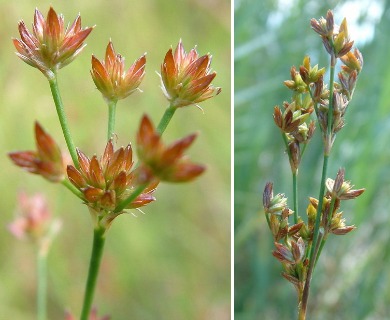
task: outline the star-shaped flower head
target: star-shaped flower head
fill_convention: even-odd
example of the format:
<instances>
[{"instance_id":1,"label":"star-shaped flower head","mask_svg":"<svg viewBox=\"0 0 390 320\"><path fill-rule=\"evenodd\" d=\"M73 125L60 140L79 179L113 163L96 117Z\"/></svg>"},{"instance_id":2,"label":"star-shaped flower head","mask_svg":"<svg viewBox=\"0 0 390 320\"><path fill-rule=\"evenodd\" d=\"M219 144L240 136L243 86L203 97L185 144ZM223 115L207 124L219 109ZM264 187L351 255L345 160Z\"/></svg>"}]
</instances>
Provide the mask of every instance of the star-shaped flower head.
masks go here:
<instances>
[{"instance_id":1,"label":"star-shaped flower head","mask_svg":"<svg viewBox=\"0 0 390 320\"><path fill-rule=\"evenodd\" d=\"M188 53L184 50L181 40L180 40L174 52L172 48L168 50L161 68L161 73L162 89L164 94L172 106L177 107L182 107L198 103L215 96L221 92L221 88L212 86L211 83L216 76L216 72L212 72L210 67L212 56L209 54L199 57L195 48Z\"/></svg>"},{"instance_id":2,"label":"star-shaped flower head","mask_svg":"<svg viewBox=\"0 0 390 320\"><path fill-rule=\"evenodd\" d=\"M183 155L184 151L193 143L197 135L192 134L177 141L168 146L164 145L160 136L148 116L144 115L141 121L141 125L137 134L137 154L142 164L139 169L140 180L148 180L153 176L163 181L172 182L186 182L192 180L204 172L205 166L193 163L189 159Z\"/></svg>"},{"instance_id":3,"label":"star-shaped flower head","mask_svg":"<svg viewBox=\"0 0 390 320\"><path fill-rule=\"evenodd\" d=\"M135 61L127 71L125 69L124 62L125 60L123 56L115 52L112 42L110 41L106 49L105 60L99 61L93 54L92 59L92 68L91 72L92 78L97 88L108 101L116 101L125 98L137 90L145 74L146 54L142 55L139 59Z\"/></svg>"},{"instance_id":4,"label":"star-shaped flower head","mask_svg":"<svg viewBox=\"0 0 390 320\"><path fill-rule=\"evenodd\" d=\"M49 79L53 79L58 69L62 68L72 62L85 46L84 41L93 29L93 27L81 29L81 18L79 14L72 24L72 25L65 28L63 15L58 15L52 7L50 7L46 20L38 9L35 10L33 26L32 27L32 33L28 30L24 22L20 20L18 27L21 39L12 39L17 52L17 56L28 64L38 69Z\"/></svg>"}]
</instances>

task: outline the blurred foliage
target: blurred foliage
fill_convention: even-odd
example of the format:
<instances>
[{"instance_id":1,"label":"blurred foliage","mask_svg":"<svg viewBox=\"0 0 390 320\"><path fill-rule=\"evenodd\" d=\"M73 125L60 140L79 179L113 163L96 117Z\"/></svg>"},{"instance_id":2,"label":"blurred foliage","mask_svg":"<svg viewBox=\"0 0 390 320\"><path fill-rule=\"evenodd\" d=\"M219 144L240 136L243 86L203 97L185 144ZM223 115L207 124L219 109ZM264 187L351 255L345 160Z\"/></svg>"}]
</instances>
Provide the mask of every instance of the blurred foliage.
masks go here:
<instances>
[{"instance_id":1,"label":"blurred foliage","mask_svg":"<svg viewBox=\"0 0 390 320\"><path fill-rule=\"evenodd\" d=\"M305 54L310 54L313 65L329 66L320 38L310 28L309 19L325 16L328 9L334 9L336 22L341 22L342 18L358 15L356 22L360 28L350 29L351 35L364 55L364 67L346 118L347 124L337 137L330 159L329 176L334 177L339 167L346 167L346 178L358 187L367 188L365 195L343 207L348 223L357 225L358 229L347 236L329 239L314 273L308 315L310 319L387 319L390 313L390 257L389 253L390 237L389 229L390 183L390 149L388 145L390 134L390 67L387 62L390 45L387 34L390 27L390 4L386 1L273 1L235 0L235 152L234 178L235 184L234 208L235 218L235 320L264 319L295 319L297 314L296 297L293 286L280 276L282 269L280 264L271 254L273 243L262 210L262 192L267 181L273 181L275 193L281 192L292 198L292 183L287 157L284 153L282 140L272 118L273 107L289 99L290 92L281 82L290 78L289 70L292 65L300 66ZM307 148L300 171L299 186L301 215L305 216L304 209L309 195L318 197L322 160L322 144L318 136ZM363 26L374 28L373 38L366 37ZM374 7L383 9L376 21L371 15Z\"/></svg>"},{"instance_id":2,"label":"blurred foliage","mask_svg":"<svg viewBox=\"0 0 390 320\"><path fill-rule=\"evenodd\" d=\"M160 79L156 74L167 50L181 39L187 51L197 44L200 55L211 51L214 59L211 67L219 73L214 83L224 89L218 97L201 104L205 114L195 107L179 110L164 135L168 142L198 130L201 134L189 152L193 160L208 165L207 173L193 183L181 185L162 184L156 193L157 201L144 209L145 214L135 212L136 218L129 214L118 217L109 231L95 298L100 314L111 314L112 319L229 319L230 309L230 69L230 2L226 0L206 1L202 0L168 1L149 0L141 1L45 1L39 1L38 8L45 16L50 4L70 22L81 12L83 26L97 25L87 40L88 45L77 59L59 72L59 83L75 144L87 154L102 154L105 143L107 107L89 75L91 53L102 59L109 39L113 41L116 51L125 56L127 67L143 53L147 52L146 76L141 86L143 93L137 93L118 103L116 132L119 146L133 141L141 115L146 112L158 123L167 103L159 87ZM28 243L18 242L6 230L6 226L13 218L16 205L16 194L20 189L31 193L43 191L49 199L49 204L55 214L63 220L63 230L55 241L49 256L49 319L62 319L66 307L78 315L80 311L92 240L92 227L88 211L71 193L59 185L51 185L39 177L28 175L12 165L5 153L12 150L28 150L33 148L33 121L38 120L51 135L66 149L47 82L40 72L26 65L15 56L11 38L18 36L17 21L22 18L30 28L37 1L14 1L0 0L0 9L3 13L0 56L1 97L0 140L2 174L0 179L2 220L0 238L0 319L32 319L35 311L35 265L33 249Z\"/></svg>"}]
</instances>

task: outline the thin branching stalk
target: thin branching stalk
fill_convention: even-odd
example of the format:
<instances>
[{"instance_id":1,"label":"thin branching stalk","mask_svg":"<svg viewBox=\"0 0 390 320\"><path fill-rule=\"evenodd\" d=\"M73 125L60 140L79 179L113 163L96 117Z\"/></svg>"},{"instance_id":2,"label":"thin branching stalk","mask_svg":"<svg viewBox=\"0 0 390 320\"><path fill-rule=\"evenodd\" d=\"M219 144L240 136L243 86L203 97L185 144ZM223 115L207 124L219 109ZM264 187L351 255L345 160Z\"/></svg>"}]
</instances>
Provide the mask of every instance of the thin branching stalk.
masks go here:
<instances>
[{"instance_id":1,"label":"thin branching stalk","mask_svg":"<svg viewBox=\"0 0 390 320\"><path fill-rule=\"evenodd\" d=\"M157 128L157 132L161 135L162 135L168 125L174 114L177 108L171 105L165 110L165 112L159 123Z\"/></svg>"},{"instance_id":2,"label":"thin branching stalk","mask_svg":"<svg viewBox=\"0 0 390 320\"><path fill-rule=\"evenodd\" d=\"M75 187L68 179L65 179L61 181L62 185L63 185L75 195L80 199L84 201L84 197L82 192Z\"/></svg>"},{"instance_id":3,"label":"thin branching stalk","mask_svg":"<svg viewBox=\"0 0 390 320\"><path fill-rule=\"evenodd\" d=\"M108 103L108 123L107 140L111 140L113 133L114 135L115 125L116 107L117 101L113 100L110 100Z\"/></svg>"},{"instance_id":4,"label":"thin branching stalk","mask_svg":"<svg viewBox=\"0 0 390 320\"><path fill-rule=\"evenodd\" d=\"M122 211L123 210L132 202L144 191L147 186L147 184L141 184L136 188L128 198L124 200L115 208L114 213L117 213Z\"/></svg>"},{"instance_id":5,"label":"thin branching stalk","mask_svg":"<svg viewBox=\"0 0 390 320\"><path fill-rule=\"evenodd\" d=\"M66 116L58 85L57 76L49 80L49 82L54 102L56 107L57 113L63 133L69 152L72 158L74 164L77 169L79 168L79 163L75 146L71 135Z\"/></svg>"},{"instance_id":6,"label":"thin branching stalk","mask_svg":"<svg viewBox=\"0 0 390 320\"><path fill-rule=\"evenodd\" d=\"M294 224L298 223L298 185L297 181L298 175L298 170L294 171L292 171L293 193L293 209L294 213L293 214L294 220ZM282 136L287 152L290 162L291 160L291 153L288 144L288 142L286 134L282 132Z\"/></svg>"}]
</instances>

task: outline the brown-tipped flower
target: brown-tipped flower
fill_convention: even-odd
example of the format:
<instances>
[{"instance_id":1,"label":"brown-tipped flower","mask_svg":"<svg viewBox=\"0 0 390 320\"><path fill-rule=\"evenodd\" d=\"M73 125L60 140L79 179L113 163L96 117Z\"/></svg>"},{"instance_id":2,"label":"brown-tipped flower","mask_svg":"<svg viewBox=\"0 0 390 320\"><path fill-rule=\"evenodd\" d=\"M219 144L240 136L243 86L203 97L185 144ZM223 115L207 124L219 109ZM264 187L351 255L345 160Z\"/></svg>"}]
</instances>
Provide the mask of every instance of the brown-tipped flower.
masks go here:
<instances>
[{"instance_id":1,"label":"brown-tipped flower","mask_svg":"<svg viewBox=\"0 0 390 320\"><path fill-rule=\"evenodd\" d=\"M68 178L73 185L83 193L87 205L96 212L110 212L114 211L117 205L128 197L137 186L136 172L131 170L133 165L132 149L130 144L126 148L122 147L115 151L112 140L108 140L104 153L99 160L95 154L92 158L88 158L82 151L77 150L77 153L80 165L80 170L71 165L67 167ZM158 183L154 180L149 185L134 201L126 207L129 209L137 208L148 204L156 199L152 195ZM116 216L122 212L119 212L114 215Z\"/></svg>"},{"instance_id":2,"label":"brown-tipped flower","mask_svg":"<svg viewBox=\"0 0 390 320\"><path fill-rule=\"evenodd\" d=\"M265 187L263 194L263 205L265 212L266 213L270 213L274 214L281 215L287 207L287 199L284 194L282 194L278 193L278 194L274 196L273 193L273 184L270 182L268 182ZM289 209L287 212L290 213Z\"/></svg>"},{"instance_id":3,"label":"brown-tipped flower","mask_svg":"<svg viewBox=\"0 0 390 320\"><path fill-rule=\"evenodd\" d=\"M31 173L38 174L42 176L46 179L52 182L58 182L63 180L65 172L62 154L58 146L51 136L45 132L37 121L35 124L35 134L37 151L22 151L12 152L8 154L12 161L18 166Z\"/></svg>"},{"instance_id":4,"label":"brown-tipped flower","mask_svg":"<svg viewBox=\"0 0 390 320\"><path fill-rule=\"evenodd\" d=\"M363 68L363 57L360 51L356 48L355 47L354 52L350 51L346 54L340 57L340 60L344 63L343 70L347 72L352 72L350 71L355 70L358 74L360 73L362 68Z\"/></svg>"},{"instance_id":5,"label":"brown-tipped flower","mask_svg":"<svg viewBox=\"0 0 390 320\"><path fill-rule=\"evenodd\" d=\"M336 198L340 200L347 200L356 198L362 194L365 190L364 188L360 189L353 189L352 190L353 186L349 181L345 181L344 178L345 173L344 169L340 169L338 172L335 180L333 180L329 178L326 180L326 187L331 196Z\"/></svg>"},{"instance_id":6,"label":"brown-tipped flower","mask_svg":"<svg viewBox=\"0 0 390 320\"><path fill-rule=\"evenodd\" d=\"M295 101L291 103L285 102L284 105L285 110L282 113L281 109L277 106L274 107L274 112L273 116L275 124L285 133L290 133L298 129L298 127L302 124L309 118L310 114L313 110L313 107L306 110L297 105Z\"/></svg>"},{"instance_id":7,"label":"brown-tipped flower","mask_svg":"<svg viewBox=\"0 0 390 320\"><path fill-rule=\"evenodd\" d=\"M106 49L105 60L99 61L93 54L92 59L92 68L91 72L92 78L97 88L107 100L116 101L125 98L137 90L145 74L146 54L142 55L139 59L135 61L127 71L125 69L125 58L115 52L112 42L110 41Z\"/></svg>"},{"instance_id":8,"label":"brown-tipped flower","mask_svg":"<svg viewBox=\"0 0 390 320\"><path fill-rule=\"evenodd\" d=\"M172 48L167 52L163 63L161 66L161 73L162 89L164 94L172 106L177 107L182 107L198 103L215 96L221 92L221 88L212 86L211 83L216 76L216 72L212 72L210 67L212 56L209 54L199 57L195 48L188 53L186 53L180 40L174 52Z\"/></svg>"},{"instance_id":9,"label":"brown-tipped flower","mask_svg":"<svg viewBox=\"0 0 390 320\"><path fill-rule=\"evenodd\" d=\"M175 142L168 146L164 145L160 136L148 116L144 115L141 121L140 127L137 134L137 151L139 158L142 163L140 169L144 178L140 178L148 180L150 177L154 176L161 180L169 182L187 182L197 177L204 172L205 166L193 163L189 159L183 155L184 151L193 143L197 135L192 134Z\"/></svg>"},{"instance_id":10,"label":"brown-tipped flower","mask_svg":"<svg viewBox=\"0 0 390 320\"><path fill-rule=\"evenodd\" d=\"M331 221L330 228L330 232L336 235L344 235L352 231L357 228L354 225L348 226L345 225L345 220L346 219L342 218L342 212L339 212L334 215Z\"/></svg>"},{"instance_id":11,"label":"brown-tipped flower","mask_svg":"<svg viewBox=\"0 0 390 320\"><path fill-rule=\"evenodd\" d=\"M49 80L54 77L57 70L65 66L75 59L75 58L85 46L84 41L93 29L93 27L81 29L81 17L77 16L71 26L64 28L64 17L56 13L52 7L49 8L46 21L40 11L35 10L32 33L30 33L23 21L20 21L18 26L21 39L12 39L17 52L17 56L30 65L39 69Z\"/></svg>"},{"instance_id":12,"label":"brown-tipped flower","mask_svg":"<svg viewBox=\"0 0 390 320\"><path fill-rule=\"evenodd\" d=\"M310 58L309 56L305 56L303 61L303 65L301 66L300 67L299 73L303 81L308 85L309 85L318 81L325 73L325 68L318 69L318 64L313 67L311 67L310 62Z\"/></svg>"},{"instance_id":13,"label":"brown-tipped flower","mask_svg":"<svg viewBox=\"0 0 390 320\"><path fill-rule=\"evenodd\" d=\"M335 57L340 57L346 54L350 51L352 47L354 42L350 41L348 31L347 22L345 18L343 20L340 27L336 27L334 23L333 13L330 9L327 13L326 19L322 18L318 20L314 19L311 19L311 25L314 31L320 35L322 39L324 46L328 53Z\"/></svg>"},{"instance_id":14,"label":"brown-tipped flower","mask_svg":"<svg viewBox=\"0 0 390 320\"><path fill-rule=\"evenodd\" d=\"M43 195L38 193L32 196L28 196L22 191L18 196L18 214L14 221L10 224L8 226L9 231L16 237L20 239L29 238L35 241L41 241L46 237L52 238L60 229L60 222L57 220L52 220L52 217L47 205L46 199Z\"/></svg>"}]
</instances>

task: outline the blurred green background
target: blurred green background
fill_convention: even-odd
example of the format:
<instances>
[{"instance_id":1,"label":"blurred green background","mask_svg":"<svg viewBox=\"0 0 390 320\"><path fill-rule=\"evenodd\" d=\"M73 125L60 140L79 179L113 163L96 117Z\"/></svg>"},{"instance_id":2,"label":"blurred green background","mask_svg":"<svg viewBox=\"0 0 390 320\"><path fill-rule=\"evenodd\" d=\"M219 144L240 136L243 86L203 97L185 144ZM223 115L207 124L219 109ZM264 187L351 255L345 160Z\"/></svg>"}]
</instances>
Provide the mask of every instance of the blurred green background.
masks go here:
<instances>
[{"instance_id":1,"label":"blurred green background","mask_svg":"<svg viewBox=\"0 0 390 320\"><path fill-rule=\"evenodd\" d=\"M119 146L134 140L140 117L147 112L156 124L162 115L167 103L160 89L160 80L157 74L166 52L182 38L186 51L197 45L199 54L213 53L212 67L218 74L213 84L224 89L219 96L201 104L204 113L195 107L190 107L177 112L164 135L167 143L198 130L201 134L188 153L194 161L207 164L208 171L195 182L181 185L162 184L156 193L157 201L144 208L145 216L137 212L137 219L130 214L118 217L109 231L94 303L99 309L99 314L109 314L115 319L230 319L230 114L231 96L230 0L207 1L203 0L171 1L148 0L142 1L57 1L8 1L0 0L2 16L0 63L1 90L0 147L2 151L0 188L2 195L0 206L2 217L0 240L0 319L35 319L35 261L33 247L28 243L15 240L6 230L6 226L13 218L16 206L16 193L22 189L29 193L42 192L48 197L50 209L63 220L63 229L55 241L49 256L49 319L62 319L66 308L78 315L80 311L92 240L92 227L88 211L73 195L61 186L51 184L37 176L30 175L13 166L5 154L12 150L29 150L34 148L33 123L36 119L66 149L47 82L40 72L25 64L15 56L11 38L18 37L17 22L22 18L30 29L36 5L45 16L51 4L58 13L63 13L67 22L71 22L81 12L83 26L97 25L87 40L88 45L77 59L59 72L59 83L75 144L87 154L102 153L105 145L107 108L100 94L95 88L89 73L91 53L102 59L109 39L113 41L116 51L126 56L126 67L147 51L146 77L140 87L144 93L137 93L118 103L116 129Z\"/></svg>"},{"instance_id":2,"label":"blurred green background","mask_svg":"<svg viewBox=\"0 0 390 320\"><path fill-rule=\"evenodd\" d=\"M338 134L330 160L329 176L334 177L339 167L346 167L346 177L357 187L366 187L366 191L359 199L343 204L344 216L349 224L356 224L358 229L349 235L329 238L313 276L308 318L317 320L338 319L388 319L390 314L390 218L389 214L390 174L390 104L389 100L390 80L389 50L390 6L388 1L363 1L235 0L235 49L234 53L235 69L235 140L234 161L235 197L235 320L264 319L295 319L297 314L295 288L280 276L282 266L271 254L273 248L272 239L262 209L262 192L267 181L274 181L274 192L281 192L292 198L291 176L281 137L272 119L273 106L290 99L290 92L282 83L290 77L290 66L300 66L305 54L310 54L313 65L319 63L320 67L329 65L321 40L310 28L310 19L325 16L328 9L334 9L336 22L340 23L343 17L347 16L350 34L363 54L365 63L354 97L347 112L345 128ZM300 209L306 208L308 195L318 197L322 160L322 148L318 133L307 149L300 170Z\"/></svg>"}]
</instances>

